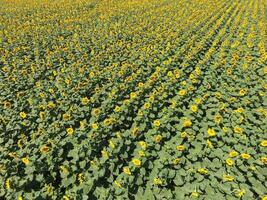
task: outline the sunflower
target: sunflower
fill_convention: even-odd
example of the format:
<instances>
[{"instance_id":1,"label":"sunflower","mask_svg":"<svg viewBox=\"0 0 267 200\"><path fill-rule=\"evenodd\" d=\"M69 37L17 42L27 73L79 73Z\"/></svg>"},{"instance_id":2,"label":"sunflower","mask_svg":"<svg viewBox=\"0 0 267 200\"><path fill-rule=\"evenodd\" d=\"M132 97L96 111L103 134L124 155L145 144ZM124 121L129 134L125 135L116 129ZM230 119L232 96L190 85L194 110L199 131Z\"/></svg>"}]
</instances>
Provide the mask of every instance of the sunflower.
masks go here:
<instances>
[{"instance_id":1,"label":"sunflower","mask_svg":"<svg viewBox=\"0 0 267 200\"><path fill-rule=\"evenodd\" d=\"M208 170L204 168L200 168L196 171L201 174L206 175L208 174Z\"/></svg>"},{"instance_id":2,"label":"sunflower","mask_svg":"<svg viewBox=\"0 0 267 200\"><path fill-rule=\"evenodd\" d=\"M161 179L159 178L154 178L154 181L153 181L155 185L162 185L163 183Z\"/></svg>"},{"instance_id":3,"label":"sunflower","mask_svg":"<svg viewBox=\"0 0 267 200\"><path fill-rule=\"evenodd\" d=\"M223 178L222 176L223 181L227 182L228 180L229 182L234 180L235 178L233 176L229 175L223 175Z\"/></svg>"},{"instance_id":4,"label":"sunflower","mask_svg":"<svg viewBox=\"0 0 267 200\"><path fill-rule=\"evenodd\" d=\"M244 88L240 89L239 94L240 96L244 96L247 92L246 89L242 89Z\"/></svg>"},{"instance_id":5,"label":"sunflower","mask_svg":"<svg viewBox=\"0 0 267 200\"><path fill-rule=\"evenodd\" d=\"M40 149L40 150L42 153L46 153L50 151L50 148L49 147L45 145L44 147L43 145Z\"/></svg>"},{"instance_id":6,"label":"sunflower","mask_svg":"<svg viewBox=\"0 0 267 200\"><path fill-rule=\"evenodd\" d=\"M232 158L237 156L238 154L238 152L233 150L234 151L229 152L229 156Z\"/></svg>"},{"instance_id":7,"label":"sunflower","mask_svg":"<svg viewBox=\"0 0 267 200\"><path fill-rule=\"evenodd\" d=\"M150 103L148 102L144 104L144 109L149 109L150 107Z\"/></svg>"},{"instance_id":8,"label":"sunflower","mask_svg":"<svg viewBox=\"0 0 267 200\"><path fill-rule=\"evenodd\" d=\"M43 120L45 116L45 112L41 111L39 114L40 119Z\"/></svg>"},{"instance_id":9,"label":"sunflower","mask_svg":"<svg viewBox=\"0 0 267 200\"><path fill-rule=\"evenodd\" d=\"M162 136L160 135L156 135L154 138L155 142L158 143L162 140Z\"/></svg>"},{"instance_id":10,"label":"sunflower","mask_svg":"<svg viewBox=\"0 0 267 200\"><path fill-rule=\"evenodd\" d=\"M267 140L263 140L260 144L262 147L266 147L267 145Z\"/></svg>"},{"instance_id":11,"label":"sunflower","mask_svg":"<svg viewBox=\"0 0 267 200\"><path fill-rule=\"evenodd\" d=\"M147 146L146 142L142 141L139 141L138 143L141 147L141 148L145 150L147 147Z\"/></svg>"},{"instance_id":12,"label":"sunflower","mask_svg":"<svg viewBox=\"0 0 267 200\"><path fill-rule=\"evenodd\" d=\"M28 165L30 162L28 158L25 157L20 160L26 165Z\"/></svg>"},{"instance_id":13,"label":"sunflower","mask_svg":"<svg viewBox=\"0 0 267 200\"><path fill-rule=\"evenodd\" d=\"M191 126L192 125L192 121L189 119L185 119L183 123L183 127L187 128Z\"/></svg>"},{"instance_id":14,"label":"sunflower","mask_svg":"<svg viewBox=\"0 0 267 200\"><path fill-rule=\"evenodd\" d=\"M176 158L172 160L172 164L175 165L177 165L180 161L182 159L178 158Z\"/></svg>"},{"instance_id":15,"label":"sunflower","mask_svg":"<svg viewBox=\"0 0 267 200\"><path fill-rule=\"evenodd\" d=\"M20 112L19 114L22 119L25 119L27 116L28 115L24 112Z\"/></svg>"},{"instance_id":16,"label":"sunflower","mask_svg":"<svg viewBox=\"0 0 267 200\"><path fill-rule=\"evenodd\" d=\"M72 127L70 127L66 129L68 135L72 135L74 131Z\"/></svg>"},{"instance_id":17,"label":"sunflower","mask_svg":"<svg viewBox=\"0 0 267 200\"><path fill-rule=\"evenodd\" d=\"M214 129L210 128L209 127L207 132L210 137L212 137L216 136L216 133Z\"/></svg>"},{"instance_id":18,"label":"sunflower","mask_svg":"<svg viewBox=\"0 0 267 200\"><path fill-rule=\"evenodd\" d=\"M98 125L95 123L94 122L91 126L93 130L94 128L94 130L98 129Z\"/></svg>"},{"instance_id":19,"label":"sunflower","mask_svg":"<svg viewBox=\"0 0 267 200\"><path fill-rule=\"evenodd\" d=\"M70 115L68 113L64 113L66 114L63 114L63 120L67 121L70 120Z\"/></svg>"},{"instance_id":20,"label":"sunflower","mask_svg":"<svg viewBox=\"0 0 267 200\"><path fill-rule=\"evenodd\" d=\"M96 108L92 110L92 115L94 116L98 116L100 113L100 109Z\"/></svg>"},{"instance_id":21,"label":"sunflower","mask_svg":"<svg viewBox=\"0 0 267 200\"><path fill-rule=\"evenodd\" d=\"M49 103L48 101L48 106L47 104L48 108L52 109L56 107L55 102L54 104L51 100Z\"/></svg>"},{"instance_id":22,"label":"sunflower","mask_svg":"<svg viewBox=\"0 0 267 200\"><path fill-rule=\"evenodd\" d=\"M137 94L135 92L131 92L130 94L130 98L133 99L137 97Z\"/></svg>"},{"instance_id":23,"label":"sunflower","mask_svg":"<svg viewBox=\"0 0 267 200\"><path fill-rule=\"evenodd\" d=\"M107 126L111 125L112 121L112 119L110 118L108 118L104 120L104 125Z\"/></svg>"},{"instance_id":24,"label":"sunflower","mask_svg":"<svg viewBox=\"0 0 267 200\"><path fill-rule=\"evenodd\" d=\"M132 158L132 163L136 166L140 166L141 165L141 161L138 159L134 158L133 160Z\"/></svg>"},{"instance_id":25,"label":"sunflower","mask_svg":"<svg viewBox=\"0 0 267 200\"><path fill-rule=\"evenodd\" d=\"M114 110L116 112L120 112L121 111L121 107L117 106L116 106Z\"/></svg>"},{"instance_id":26,"label":"sunflower","mask_svg":"<svg viewBox=\"0 0 267 200\"><path fill-rule=\"evenodd\" d=\"M218 114L214 116L214 119L215 123L219 124L222 120L222 116L219 114Z\"/></svg>"},{"instance_id":27,"label":"sunflower","mask_svg":"<svg viewBox=\"0 0 267 200\"><path fill-rule=\"evenodd\" d=\"M227 160L226 158L226 163L228 166L232 166L234 163L234 161L232 159L228 158Z\"/></svg>"},{"instance_id":28,"label":"sunflower","mask_svg":"<svg viewBox=\"0 0 267 200\"><path fill-rule=\"evenodd\" d=\"M244 133L243 132L243 131L241 127L237 126L234 127L234 132L238 134Z\"/></svg>"},{"instance_id":29,"label":"sunflower","mask_svg":"<svg viewBox=\"0 0 267 200\"><path fill-rule=\"evenodd\" d=\"M179 151L181 151L185 150L185 146L183 145L179 145L175 148Z\"/></svg>"},{"instance_id":30,"label":"sunflower","mask_svg":"<svg viewBox=\"0 0 267 200\"><path fill-rule=\"evenodd\" d=\"M246 153L242 153L241 156L243 159L248 160L251 156L251 155Z\"/></svg>"},{"instance_id":31,"label":"sunflower","mask_svg":"<svg viewBox=\"0 0 267 200\"><path fill-rule=\"evenodd\" d=\"M160 120L156 120L153 122L154 126L159 127L161 125Z\"/></svg>"},{"instance_id":32,"label":"sunflower","mask_svg":"<svg viewBox=\"0 0 267 200\"><path fill-rule=\"evenodd\" d=\"M186 90L183 89L178 92L178 93L180 96L184 96L186 94Z\"/></svg>"},{"instance_id":33,"label":"sunflower","mask_svg":"<svg viewBox=\"0 0 267 200\"><path fill-rule=\"evenodd\" d=\"M86 105L91 101L87 98L89 97L85 97L81 99L81 101L82 105Z\"/></svg>"},{"instance_id":34,"label":"sunflower","mask_svg":"<svg viewBox=\"0 0 267 200\"><path fill-rule=\"evenodd\" d=\"M123 172L128 175L131 175L131 171L130 171L129 167L123 167Z\"/></svg>"},{"instance_id":35,"label":"sunflower","mask_svg":"<svg viewBox=\"0 0 267 200\"><path fill-rule=\"evenodd\" d=\"M198 108L196 105L192 105L190 108L191 111L193 112L197 112Z\"/></svg>"}]
</instances>

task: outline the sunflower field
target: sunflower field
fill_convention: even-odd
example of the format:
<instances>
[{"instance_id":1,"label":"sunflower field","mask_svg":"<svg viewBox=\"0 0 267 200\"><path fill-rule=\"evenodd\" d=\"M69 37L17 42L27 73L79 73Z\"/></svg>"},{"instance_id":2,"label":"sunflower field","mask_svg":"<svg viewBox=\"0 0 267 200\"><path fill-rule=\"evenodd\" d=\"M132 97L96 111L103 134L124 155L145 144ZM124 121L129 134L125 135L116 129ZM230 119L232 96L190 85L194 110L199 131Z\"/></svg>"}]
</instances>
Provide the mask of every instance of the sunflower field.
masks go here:
<instances>
[{"instance_id":1,"label":"sunflower field","mask_svg":"<svg viewBox=\"0 0 267 200\"><path fill-rule=\"evenodd\" d=\"M0 199L7 200L128 200L187 200L191 199L212 200L267 200L267 9L267 0L0 0Z\"/></svg>"}]
</instances>

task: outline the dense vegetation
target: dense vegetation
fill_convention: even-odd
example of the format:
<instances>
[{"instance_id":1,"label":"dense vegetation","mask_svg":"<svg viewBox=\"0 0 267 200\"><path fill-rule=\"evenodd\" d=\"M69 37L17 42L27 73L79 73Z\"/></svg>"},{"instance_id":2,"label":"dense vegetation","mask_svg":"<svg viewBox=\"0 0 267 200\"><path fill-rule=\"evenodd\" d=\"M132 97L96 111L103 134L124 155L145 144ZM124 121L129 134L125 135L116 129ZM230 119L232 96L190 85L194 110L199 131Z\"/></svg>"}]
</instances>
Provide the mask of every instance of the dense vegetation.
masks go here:
<instances>
[{"instance_id":1,"label":"dense vegetation","mask_svg":"<svg viewBox=\"0 0 267 200\"><path fill-rule=\"evenodd\" d=\"M136 199L140 200L167 199L174 200L193 199L220 200L249 199L267 199L267 119L266 95L267 85L267 0L101 0L0 0L0 171L0 199L24 200L33 199L62 199L66 200L85 199Z\"/></svg>"}]
</instances>

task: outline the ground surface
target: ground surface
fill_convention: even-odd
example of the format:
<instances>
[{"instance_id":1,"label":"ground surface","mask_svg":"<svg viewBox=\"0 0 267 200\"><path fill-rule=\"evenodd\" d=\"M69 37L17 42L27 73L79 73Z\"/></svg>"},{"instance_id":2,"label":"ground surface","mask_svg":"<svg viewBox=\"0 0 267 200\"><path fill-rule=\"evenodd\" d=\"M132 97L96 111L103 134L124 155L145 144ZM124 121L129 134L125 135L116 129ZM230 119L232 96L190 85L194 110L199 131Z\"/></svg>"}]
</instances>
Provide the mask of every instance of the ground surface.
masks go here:
<instances>
[{"instance_id":1,"label":"ground surface","mask_svg":"<svg viewBox=\"0 0 267 200\"><path fill-rule=\"evenodd\" d=\"M267 172L266 168L267 160L267 126L266 122L267 56L266 50L267 4L266 0L125 0L104 0L100 1L84 0L34 1L26 0L0 0L0 147L0 198L9 199L111 199L211 199L267 199Z\"/></svg>"}]
</instances>

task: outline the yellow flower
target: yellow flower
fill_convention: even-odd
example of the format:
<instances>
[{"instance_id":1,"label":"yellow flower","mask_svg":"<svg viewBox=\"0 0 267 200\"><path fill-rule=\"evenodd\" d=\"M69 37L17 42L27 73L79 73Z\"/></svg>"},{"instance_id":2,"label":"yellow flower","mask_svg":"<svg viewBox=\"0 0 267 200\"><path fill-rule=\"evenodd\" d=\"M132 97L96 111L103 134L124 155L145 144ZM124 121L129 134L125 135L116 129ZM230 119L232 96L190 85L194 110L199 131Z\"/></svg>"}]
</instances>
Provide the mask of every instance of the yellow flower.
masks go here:
<instances>
[{"instance_id":1,"label":"yellow flower","mask_svg":"<svg viewBox=\"0 0 267 200\"><path fill-rule=\"evenodd\" d=\"M205 141L207 142L207 145L209 148L213 148L213 145L211 141L209 140Z\"/></svg>"},{"instance_id":2,"label":"yellow flower","mask_svg":"<svg viewBox=\"0 0 267 200\"><path fill-rule=\"evenodd\" d=\"M104 120L104 124L105 126L109 126L112 122L112 119L110 118L108 118Z\"/></svg>"},{"instance_id":3,"label":"yellow flower","mask_svg":"<svg viewBox=\"0 0 267 200\"><path fill-rule=\"evenodd\" d=\"M234 177L230 175L223 175L223 179L222 177L223 181L227 182L228 181L233 181L234 179Z\"/></svg>"},{"instance_id":4,"label":"yellow flower","mask_svg":"<svg viewBox=\"0 0 267 200\"><path fill-rule=\"evenodd\" d=\"M45 145L46 146L42 146L40 149L40 150L42 153L46 153L51 149L49 147Z\"/></svg>"},{"instance_id":5,"label":"yellow flower","mask_svg":"<svg viewBox=\"0 0 267 200\"><path fill-rule=\"evenodd\" d=\"M182 138L186 138L188 136L186 132L182 132L181 135Z\"/></svg>"},{"instance_id":6,"label":"yellow flower","mask_svg":"<svg viewBox=\"0 0 267 200\"><path fill-rule=\"evenodd\" d=\"M172 160L173 165L177 165L180 161L180 158L176 158Z\"/></svg>"},{"instance_id":7,"label":"yellow flower","mask_svg":"<svg viewBox=\"0 0 267 200\"><path fill-rule=\"evenodd\" d=\"M70 200L68 196L66 195L64 195L63 198L63 200Z\"/></svg>"},{"instance_id":8,"label":"yellow flower","mask_svg":"<svg viewBox=\"0 0 267 200\"><path fill-rule=\"evenodd\" d=\"M5 182L5 185L7 190L11 189L11 185L9 177Z\"/></svg>"},{"instance_id":9,"label":"yellow flower","mask_svg":"<svg viewBox=\"0 0 267 200\"><path fill-rule=\"evenodd\" d=\"M140 141L138 142L142 149L144 150L148 147L147 146L146 142L142 141Z\"/></svg>"},{"instance_id":10,"label":"yellow flower","mask_svg":"<svg viewBox=\"0 0 267 200\"><path fill-rule=\"evenodd\" d=\"M245 196L243 195L247 192L243 189L239 190L234 194L238 197L241 198L243 196Z\"/></svg>"},{"instance_id":11,"label":"yellow flower","mask_svg":"<svg viewBox=\"0 0 267 200\"><path fill-rule=\"evenodd\" d=\"M206 174L204 175L208 174L208 170L207 170L204 168L199 168L197 171L201 174Z\"/></svg>"},{"instance_id":12,"label":"yellow flower","mask_svg":"<svg viewBox=\"0 0 267 200\"><path fill-rule=\"evenodd\" d=\"M25 157L20 160L26 165L28 165L30 161L29 160L29 159Z\"/></svg>"},{"instance_id":13,"label":"yellow flower","mask_svg":"<svg viewBox=\"0 0 267 200\"><path fill-rule=\"evenodd\" d=\"M51 100L49 103L48 101L48 108L52 109L56 107L55 102L54 104Z\"/></svg>"},{"instance_id":14,"label":"yellow flower","mask_svg":"<svg viewBox=\"0 0 267 200\"><path fill-rule=\"evenodd\" d=\"M162 140L162 136L160 135L156 135L154 139L156 143L158 143Z\"/></svg>"},{"instance_id":15,"label":"yellow flower","mask_svg":"<svg viewBox=\"0 0 267 200\"><path fill-rule=\"evenodd\" d=\"M252 156L246 153L242 153L241 156L242 158L247 160Z\"/></svg>"},{"instance_id":16,"label":"yellow flower","mask_svg":"<svg viewBox=\"0 0 267 200\"><path fill-rule=\"evenodd\" d=\"M149 99L149 101L153 102L154 100L154 96L150 96Z\"/></svg>"},{"instance_id":17,"label":"yellow flower","mask_svg":"<svg viewBox=\"0 0 267 200\"><path fill-rule=\"evenodd\" d=\"M267 165L267 157L262 157L260 158L261 162L262 162Z\"/></svg>"},{"instance_id":18,"label":"yellow flower","mask_svg":"<svg viewBox=\"0 0 267 200\"><path fill-rule=\"evenodd\" d=\"M227 127L223 127L222 129L225 133L228 132L228 128Z\"/></svg>"},{"instance_id":19,"label":"yellow flower","mask_svg":"<svg viewBox=\"0 0 267 200\"><path fill-rule=\"evenodd\" d=\"M72 127L70 127L66 129L68 135L72 135L74 131Z\"/></svg>"},{"instance_id":20,"label":"yellow flower","mask_svg":"<svg viewBox=\"0 0 267 200\"><path fill-rule=\"evenodd\" d=\"M90 72L89 74L90 78L93 78L95 76L94 72Z\"/></svg>"},{"instance_id":21,"label":"yellow flower","mask_svg":"<svg viewBox=\"0 0 267 200\"><path fill-rule=\"evenodd\" d=\"M159 120L156 120L153 122L154 126L159 127L161 123L160 122Z\"/></svg>"},{"instance_id":22,"label":"yellow flower","mask_svg":"<svg viewBox=\"0 0 267 200\"><path fill-rule=\"evenodd\" d=\"M17 142L18 147L21 148L23 147L23 144L22 139L19 139Z\"/></svg>"},{"instance_id":23,"label":"yellow flower","mask_svg":"<svg viewBox=\"0 0 267 200\"><path fill-rule=\"evenodd\" d=\"M262 200L267 200L267 195L265 195L265 196L260 199Z\"/></svg>"},{"instance_id":24,"label":"yellow flower","mask_svg":"<svg viewBox=\"0 0 267 200\"><path fill-rule=\"evenodd\" d=\"M108 152L105 150L103 150L101 151L102 157L106 158L109 157Z\"/></svg>"},{"instance_id":25,"label":"yellow flower","mask_svg":"<svg viewBox=\"0 0 267 200\"><path fill-rule=\"evenodd\" d=\"M186 81L182 81L181 84L185 86L187 83Z\"/></svg>"},{"instance_id":26,"label":"yellow flower","mask_svg":"<svg viewBox=\"0 0 267 200\"><path fill-rule=\"evenodd\" d=\"M236 112L241 113L245 112L244 111L244 109L240 107L240 108L237 109Z\"/></svg>"},{"instance_id":27,"label":"yellow flower","mask_svg":"<svg viewBox=\"0 0 267 200\"><path fill-rule=\"evenodd\" d=\"M87 98L89 97L85 97L81 99L82 105L86 105L91 101Z\"/></svg>"},{"instance_id":28,"label":"yellow flower","mask_svg":"<svg viewBox=\"0 0 267 200\"><path fill-rule=\"evenodd\" d=\"M154 178L154 184L157 185L162 185L163 183L161 179L159 178Z\"/></svg>"},{"instance_id":29,"label":"yellow flower","mask_svg":"<svg viewBox=\"0 0 267 200\"><path fill-rule=\"evenodd\" d=\"M191 196L194 198L198 198L199 197L199 193L195 191L191 193Z\"/></svg>"},{"instance_id":30,"label":"yellow flower","mask_svg":"<svg viewBox=\"0 0 267 200\"><path fill-rule=\"evenodd\" d=\"M137 94L133 92L130 93L130 98L133 99L137 97Z\"/></svg>"},{"instance_id":31,"label":"yellow flower","mask_svg":"<svg viewBox=\"0 0 267 200\"><path fill-rule=\"evenodd\" d=\"M183 127L188 128L186 127L190 127L192 125L192 121L189 119L185 119L183 123Z\"/></svg>"},{"instance_id":32,"label":"yellow flower","mask_svg":"<svg viewBox=\"0 0 267 200\"><path fill-rule=\"evenodd\" d=\"M138 151L139 156L141 157L145 156L145 152L143 151Z\"/></svg>"},{"instance_id":33,"label":"yellow flower","mask_svg":"<svg viewBox=\"0 0 267 200\"><path fill-rule=\"evenodd\" d=\"M78 128L83 129L85 128L85 121L80 121L79 124L80 122L80 127Z\"/></svg>"},{"instance_id":34,"label":"yellow flower","mask_svg":"<svg viewBox=\"0 0 267 200\"><path fill-rule=\"evenodd\" d=\"M69 171L65 166L61 166L59 167L61 172L64 173L68 173Z\"/></svg>"},{"instance_id":35,"label":"yellow flower","mask_svg":"<svg viewBox=\"0 0 267 200\"><path fill-rule=\"evenodd\" d=\"M40 119L43 120L45 116L45 112L41 111L39 114Z\"/></svg>"},{"instance_id":36,"label":"yellow flower","mask_svg":"<svg viewBox=\"0 0 267 200\"><path fill-rule=\"evenodd\" d=\"M261 146L266 147L267 145L267 140L263 140L260 144Z\"/></svg>"},{"instance_id":37,"label":"yellow flower","mask_svg":"<svg viewBox=\"0 0 267 200\"><path fill-rule=\"evenodd\" d=\"M9 109L10 107L11 109L11 103L7 101L4 102L4 107Z\"/></svg>"},{"instance_id":38,"label":"yellow flower","mask_svg":"<svg viewBox=\"0 0 267 200\"><path fill-rule=\"evenodd\" d=\"M232 158L237 156L238 154L238 152L237 152L233 150L234 151L229 152L229 156Z\"/></svg>"},{"instance_id":39,"label":"yellow flower","mask_svg":"<svg viewBox=\"0 0 267 200\"><path fill-rule=\"evenodd\" d=\"M144 104L144 108L146 109L150 108L150 103L148 102Z\"/></svg>"},{"instance_id":40,"label":"yellow flower","mask_svg":"<svg viewBox=\"0 0 267 200\"><path fill-rule=\"evenodd\" d=\"M141 165L141 161L138 159L134 159L136 158L132 159L132 163L136 166L140 166Z\"/></svg>"},{"instance_id":41,"label":"yellow flower","mask_svg":"<svg viewBox=\"0 0 267 200\"><path fill-rule=\"evenodd\" d=\"M131 172L129 168L127 167L123 167L123 172L128 175L131 175Z\"/></svg>"},{"instance_id":42,"label":"yellow flower","mask_svg":"<svg viewBox=\"0 0 267 200\"><path fill-rule=\"evenodd\" d=\"M143 87L144 85L144 83L140 82L139 84L138 82L138 87Z\"/></svg>"},{"instance_id":43,"label":"yellow flower","mask_svg":"<svg viewBox=\"0 0 267 200\"><path fill-rule=\"evenodd\" d=\"M22 119L25 119L27 116L28 115L24 112L20 112L19 114Z\"/></svg>"},{"instance_id":44,"label":"yellow flower","mask_svg":"<svg viewBox=\"0 0 267 200\"><path fill-rule=\"evenodd\" d=\"M199 105L200 104L202 103L202 99L201 98L197 98L195 101L195 103Z\"/></svg>"},{"instance_id":45,"label":"yellow flower","mask_svg":"<svg viewBox=\"0 0 267 200\"><path fill-rule=\"evenodd\" d=\"M63 114L63 118L65 121L70 120L70 115L68 113L64 113L66 114Z\"/></svg>"},{"instance_id":46,"label":"yellow flower","mask_svg":"<svg viewBox=\"0 0 267 200\"><path fill-rule=\"evenodd\" d=\"M207 132L210 137L212 137L216 136L216 133L214 129L210 128L209 127Z\"/></svg>"},{"instance_id":47,"label":"yellow flower","mask_svg":"<svg viewBox=\"0 0 267 200\"><path fill-rule=\"evenodd\" d=\"M232 166L234 163L234 161L232 159L228 158L227 160L226 158L226 163L228 166Z\"/></svg>"},{"instance_id":48,"label":"yellow flower","mask_svg":"<svg viewBox=\"0 0 267 200\"><path fill-rule=\"evenodd\" d=\"M140 128L137 127L133 128L131 132L132 132L132 135L137 136L138 132L139 134L139 129Z\"/></svg>"},{"instance_id":49,"label":"yellow flower","mask_svg":"<svg viewBox=\"0 0 267 200\"><path fill-rule=\"evenodd\" d=\"M118 106L116 106L114 110L116 112L120 112L121 110L122 109Z\"/></svg>"},{"instance_id":50,"label":"yellow flower","mask_svg":"<svg viewBox=\"0 0 267 200\"><path fill-rule=\"evenodd\" d=\"M112 140L109 140L109 144L110 148L114 149L115 147L115 145Z\"/></svg>"},{"instance_id":51,"label":"yellow flower","mask_svg":"<svg viewBox=\"0 0 267 200\"><path fill-rule=\"evenodd\" d=\"M180 90L178 94L181 96L184 96L186 94L186 90L182 89L183 90Z\"/></svg>"},{"instance_id":52,"label":"yellow flower","mask_svg":"<svg viewBox=\"0 0 267 200\"><path fill-rule=\"evenodd\" d=\"M183 145L179 145L175 148L179 151L183 151L185 148L185 146Z\"/></svg>"},{"instance_id":53,"label":"yellow flower","mask_svg":"<svg viewBox=\"0 0 267 200\"><path fill-rule=\"evenodd\" d=\"M242 128L238 127L240 126L235 126L234 128L234 132L240 134L243 132Z\"/></svg>"},{"instance_id":54,"label":"yellow flower","mask_svg":"<svg viewBox=\"0 0 267 200\"><path fill-rule=\"evenodd\" d=\"M122 186L120 182L116 180L115 179L114 183L117 187L121 188Z\"/></svg>"},{"instance_id":55,"label":"yellow flower","mask_svg":"<svg viewBox=\"0 0 267 200\"><path fill-rule=\"evenodd\" d=\"M95 123L94 122L91 126L93 130L94 128L94 130L98 129L98 125Z\"/></svg>"},{"instance_id":56,"label":"yellow flower","mask_svg":"<svg viewBox=\"0 0 267 200\"><path fill-rule=\"evenodd\" d=\"M214 119L215 123L219 124L221 122L222 118L223 117L219 114L218 114L214 116Z\"/></svg>"},{"instance_id":57,"label":"yellow flower","mask_svg":"<svg viewBox=\"0 0 267 200\"><path fill-rule=\"evenodd\" d=\"M192 105L190 108L191 111L193 112L197 112L198 108L196 105Z\"/></svg>"},{"instance_id":58,"label":"yellow flower","mask_svg":"<svg viewBox=\"0 0 267 200\"><path fill-rule=\"evenodd\" d=\"M248 92L244 89L240 89L239 94L241 96L243 96Z\"/></svg>"},{"instance_id":59,"label":"yellow flower","mask_svg":"<svg viewBox=\"0 0 267 200\"><path fill-rule=\"evenodd\" d=\"M82 173L79 173L78 176L78 180L80 184L84 182L84 177Z\"/></svg>"},{"instance_id":60,"label":"yellow flower","mask_svg":"<svg viewBox=\"0 0 267 200\"><path fill-rule=\"evenodd\" d=\"M92 110L92 115L94 116L98 116L100 113L100 109L96 108Z\"/></svg>"},{"instance_id":61,"label":"yellow flower","mask_svg":"<svg viewBox=\"0 0 267 200\"><path fill-rule=\"evenodd\" d=\"M20 196L19 195L18 200L23 200L23 198L24 197Z\"/></svg>"}]
</instances>

